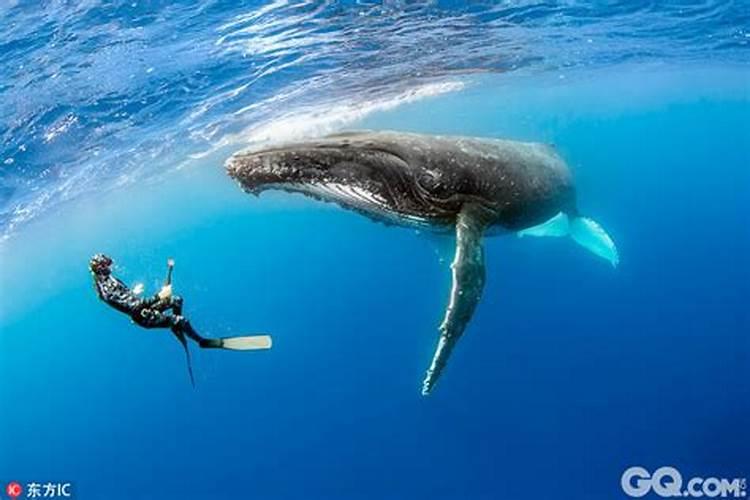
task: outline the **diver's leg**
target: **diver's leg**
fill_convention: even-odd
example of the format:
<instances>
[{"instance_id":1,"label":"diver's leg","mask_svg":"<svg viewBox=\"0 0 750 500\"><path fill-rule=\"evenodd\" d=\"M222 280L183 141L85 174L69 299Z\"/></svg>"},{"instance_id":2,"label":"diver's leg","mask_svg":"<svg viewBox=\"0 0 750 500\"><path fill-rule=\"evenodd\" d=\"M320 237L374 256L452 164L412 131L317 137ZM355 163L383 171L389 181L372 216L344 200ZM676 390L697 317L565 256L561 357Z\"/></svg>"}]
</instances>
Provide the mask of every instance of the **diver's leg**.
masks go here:
<instances>
[{"instance_id":1,"label":"diver's leg","mask_svg":"<svg viewBox=\"0 0 750 500\"><path fill-rule=\"evenodd\" d=\"M272 344L270 336L266 335L243 336L219 338L206 338L197 333L190 323L184 316L175 315L171 317L172 323L171 328L175 335L182 339L186 336L195 341L202 348L217 348L231 350L254 350L269 349Z\"/></svg>"},{"instance_id":2,"label":"diver's leg","mask_svg":"<svg viewBox=\"0 0 750 500\"><path fill-rule=\"evenodd\" d=\"M173 324L171 316L163 314L161 311L155 308L144 308L131 315L131 317L135 323L142 327L149 329L170 328Z\"/></svg>"},{"instance_id":3,"label":"diver's leg","mask_svg":"<svg viewBox=\"0 0 750 500\"><path fill-rule=\"evenodd\" d=\"M173 329L178 329L183 332L191 339L198 343L200 347L204 348L209 347L213 347L218 348L222 347L220 339L207 339L198 334L187 319L182 315L183 303L182 297L178 296L173 296L170 301L169 307L172 308L174 321Z\"/></svg>"},{"instance_id":4,"label":"diver's leg","mask_svg":"<svg viewBox=\"0 0 750 500\"><path fill-rule=\"evenodd\" d=\"M182 314L183 304L183 300L181 296L173 296L169 302L169 307L173 312L173 331L177 330L183 333L196 342L202 347L221 347L220 342L216 345L205 345L210 344L212 339L207 339L198 334L187 319Z\"/></svg>"},{"instance_id":5,"label":"diver's leg","mask_svg":"<svg viewBox=\"0 0 750 500\"><path fill-rule=\"evenodd\" d=\"M201 348L220 348L224 345L221 339L211 339L205 338L198 334L187 319L182 316L173 316L174 322L172 330L186 335L191 339L198 343Z\"/></svg>"},{"instance_id":6,"label":"diver's leg","mask_svg":"<svg viewBox=\"0 0 750 500\"><path fill-rule=\"evenodd\" d=\"M195 387L195 383L190 352L187 343L187 341L183 332L173 327L172 331L175 336L182 345L185 352L188 370L192 386Z\"/></svg>"},{"instance_id":7,"label":"diver's leg","mask_svg":"<svg viewBox=\"0 0 750 500\"><path fill-rule=\"evenodd\" d=\"M146 308L141 310L131 317L139 325L145 328L170 328L173 333L185 350L188 371L193 387L195 387L194 375L193 374L191 358L184 332L182 329L176 327L175 317L170 315L166 315L154 308Z\"/></svg>"},{"instance_id":8,"label":"diver's leg","mask_svg":"<svg viewBox=\"0 0 750 500\"><path fill-rule=\"evenodd\" d=\"M233 350L245 350L266 349L271 346L271 342L270 337L265 336L232 337L215 339L211 338L205 338L198 334L187 319L181 315L183 302L182 298L178 296L173 296L168 305L174 313L172 330L177 332L177 331L195 341L202 348L217 348Z\"/></svg>"}]
</instances>

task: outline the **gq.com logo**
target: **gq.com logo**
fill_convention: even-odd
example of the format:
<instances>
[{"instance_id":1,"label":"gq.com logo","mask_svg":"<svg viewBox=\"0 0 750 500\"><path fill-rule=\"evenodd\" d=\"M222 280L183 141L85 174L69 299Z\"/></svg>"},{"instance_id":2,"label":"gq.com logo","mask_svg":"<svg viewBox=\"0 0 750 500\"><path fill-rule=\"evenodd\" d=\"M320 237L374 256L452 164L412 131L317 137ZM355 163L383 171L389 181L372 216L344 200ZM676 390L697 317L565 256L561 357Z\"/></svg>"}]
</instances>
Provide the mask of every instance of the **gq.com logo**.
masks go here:
<instances>
[{"instance_id":1,"label":"gq.com logo","mask_svg":"<svg viewBox=\"0 0 750 500\"><path fill-rule=\"evenodd\" d=\"M731 479L711 477L707 478L695 477L684 483L681 473L673 467L664 466L658 469L651 475L645 468L636 466L628 469L622 474L621 483L623 491L629 496L638 498L647 495L650 491L662 497L701 497L742 498L747 496L747 485L746 478L739 478Z\"/></svg>"}]
</instances>

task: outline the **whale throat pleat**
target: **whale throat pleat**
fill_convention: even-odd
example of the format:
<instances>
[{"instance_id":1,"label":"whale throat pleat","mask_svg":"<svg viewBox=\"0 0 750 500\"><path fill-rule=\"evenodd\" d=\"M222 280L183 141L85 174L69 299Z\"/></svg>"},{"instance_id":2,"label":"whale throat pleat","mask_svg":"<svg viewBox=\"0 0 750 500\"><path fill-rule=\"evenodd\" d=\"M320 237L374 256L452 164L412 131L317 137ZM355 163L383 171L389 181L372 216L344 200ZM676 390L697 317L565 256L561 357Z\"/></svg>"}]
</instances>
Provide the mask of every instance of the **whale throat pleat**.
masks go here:
<instances>
[{"instance_id":1,"label":"whale throat pleat","mask_svg":"<svg viewBox=\"0 0 750 500\"><path fill-rule=\"evenodd\" d=\"M417 216L398 212L378 194L358 185L332 182L298 182L296 183L272 184L264 186L268 189L276 189L295 193L299 193L318 200L335 203L344 208L357 211L375 220L398 224L408 223L414 226L421 226L430 224L428 220Z\"/></svg>"},{"instance_id":2,"label":"whale throat pleat","mask_svg":"<svg viewBox=\"0 0 750 500\"><path fill-rule=\"evenodd\" d=\"M360 186L329 182L318 182L316 183L295 183L279 186L281 188L302 193L323 199L328 199L337 203L355 206L361 208L371 207L376 210L385 208L384 200L375 194Z\"/></svg>"}]
</instances>

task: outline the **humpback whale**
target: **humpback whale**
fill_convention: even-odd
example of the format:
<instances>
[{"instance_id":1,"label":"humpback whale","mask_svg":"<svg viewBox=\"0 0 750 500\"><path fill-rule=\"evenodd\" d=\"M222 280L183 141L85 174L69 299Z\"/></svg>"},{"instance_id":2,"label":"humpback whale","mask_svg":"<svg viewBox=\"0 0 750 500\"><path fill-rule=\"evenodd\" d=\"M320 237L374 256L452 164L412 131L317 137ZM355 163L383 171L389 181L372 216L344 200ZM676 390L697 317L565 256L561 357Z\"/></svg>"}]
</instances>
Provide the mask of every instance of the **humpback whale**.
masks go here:
<instances>
[{"instance_id":1,"label":"humpback whale","mask_svg":"<svg viewBox=\"0 0 750 500\"><path fill-rule=\"evenodd\" d=\"M619 260L615 244L598 223L578 213L572 176L566 164L553 147L545 144L456 136L438 136L388 131L356 131L234 154L226 163L227 172L248 193L257 194L272 189L300 193L319 200L332 202L381 222L404 226L416 226L440 232L455 232L455 256L451 264L452 284L435 351L422 385L422 394L429 394L446 366L447 360L470 320L480 299L485 281L485 266L482 239L487 234L515 233L521 236L571 236L574 241L616 266Z\"/></svg>"}]
</instances>

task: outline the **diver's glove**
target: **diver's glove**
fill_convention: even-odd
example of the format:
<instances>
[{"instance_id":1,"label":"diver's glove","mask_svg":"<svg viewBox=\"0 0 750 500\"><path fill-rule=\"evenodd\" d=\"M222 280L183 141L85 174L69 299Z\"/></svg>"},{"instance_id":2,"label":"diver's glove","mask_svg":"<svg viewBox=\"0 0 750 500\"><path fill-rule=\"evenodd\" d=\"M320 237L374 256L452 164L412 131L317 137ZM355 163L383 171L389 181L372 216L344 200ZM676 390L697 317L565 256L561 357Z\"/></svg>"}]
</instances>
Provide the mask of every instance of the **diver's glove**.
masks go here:
<instances>
[{"instance_id":1,"label":"diver's glove","mask_svg":"<svg viewBox=\"0 0 750 500\"><path fill-rule=\"evenodd\" d=\"M160 300L165 301L169 300L172 296L172 284L168 284L163 286L157 295Z\"/></svg>"}]
</instances>

